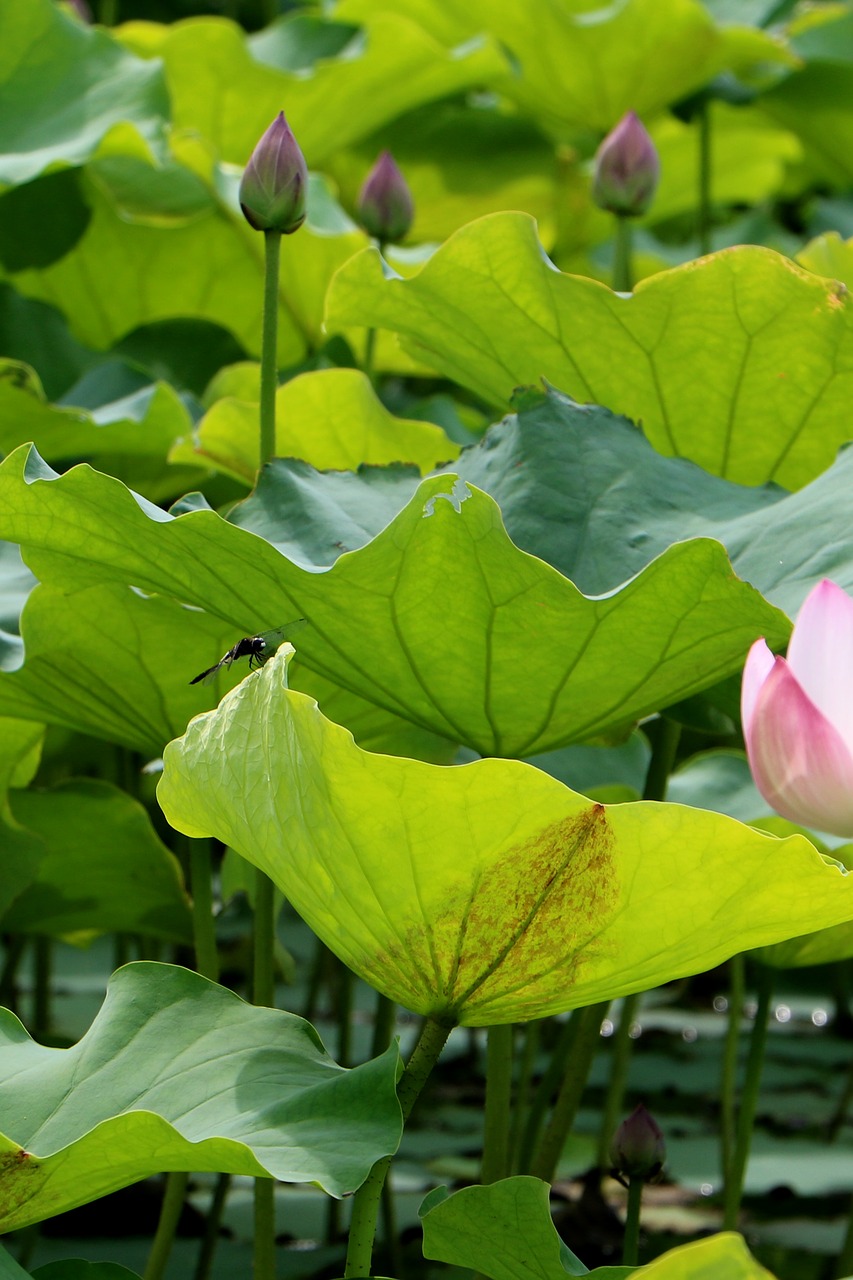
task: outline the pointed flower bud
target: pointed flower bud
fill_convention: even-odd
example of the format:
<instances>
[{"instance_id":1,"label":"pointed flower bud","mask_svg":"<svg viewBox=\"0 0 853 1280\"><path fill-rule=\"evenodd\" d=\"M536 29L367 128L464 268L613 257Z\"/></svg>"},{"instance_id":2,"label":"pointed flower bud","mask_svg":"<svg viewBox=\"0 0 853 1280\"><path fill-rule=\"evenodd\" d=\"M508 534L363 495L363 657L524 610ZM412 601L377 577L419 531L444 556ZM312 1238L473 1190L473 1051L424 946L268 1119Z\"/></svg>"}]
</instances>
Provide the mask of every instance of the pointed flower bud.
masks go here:
<instances>
[{"instance_id":1,"label":"pointed flower bud","mask_svg":"<svg viewBox=\"0 0 853 1280\"><path fill-rule=\"evenodd\" d=\"M637 115L632 111L627 113L601 144L596 154L592 193L593 199L599 207L624 216L641 216L650 205L658 184L660 173L659 157L651 138Z\"/></svg>"},{"instance_id":2,"label":"pointed flower bud","mask_svg":"<svg viewBox=\"0 0 853 1280\"><path fill-rule=\"evenodd\" d=\"M825 578L811 590L800 610L785 658L774 656L763 639L755 641L748 654L742 684L742 720L747 753L755 782L764 799L783 817L807 827L847 837L853 836L853 599L835 583Z\"/></svg>"},{"instance_id":3,"label":"pointed flower bud","mask_svg":"<svg viewBox=\"0 0 853 1280\"><path fill-rule=\"evenodd\" d=\"M361 189L357 206L357 216L365 230L381 243L398 242L404 238L411 226L414 215L414 205L410 190L390 151L384 150L379 157Z\"/></svg>"},{"instance_id":4,"label":"pointed flower bud","mask_svg":"<svg viewBox=\"0 0 853 1280\"><path fill-rule=\"evenodd\" d=\"M245 169L239 188L239 200L244 216L254 229L262 231L277 231L287 235L295 232L305 220L306 208L307 166L303 155L281 111L258 142Z\"/></svg>"},{"instance_id":5,"label":"pointed flower bud","mask_svg":"<svg viewBox=\"0 0 853 1280\"><path fill-rule=\"evenodd\" d=\"M614 1168L625 1180L638 1179L651 1182L661 1173L666 1154L665 1141L661 1130L645 1106L640 1104L618 1128L611 1143L610 1156Z\"/></svg>"}]
</instances>

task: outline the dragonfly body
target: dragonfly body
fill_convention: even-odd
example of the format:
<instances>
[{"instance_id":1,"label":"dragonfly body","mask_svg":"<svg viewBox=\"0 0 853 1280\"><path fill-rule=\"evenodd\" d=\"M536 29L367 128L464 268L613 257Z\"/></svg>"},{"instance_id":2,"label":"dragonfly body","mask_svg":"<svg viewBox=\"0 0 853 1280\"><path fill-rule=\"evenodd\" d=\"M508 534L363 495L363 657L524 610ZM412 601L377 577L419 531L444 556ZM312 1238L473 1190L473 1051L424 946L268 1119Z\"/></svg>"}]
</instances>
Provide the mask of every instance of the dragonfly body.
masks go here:
<instances>
[{"instance_id":1,"label":"dragonfly body","mask_svg":"<svg viewBox=\"0 0 853 1280\"><path fill-rule=\"evenodd\" d=\"M248 657L250 670L261 666L278 648L283 641L296 629L305 623L306 619L299 619L284 626L249 637L243 637L215 664L192 679L190 685L209 680L221 669L244 657Z\"/></svg>"}]
</instances>

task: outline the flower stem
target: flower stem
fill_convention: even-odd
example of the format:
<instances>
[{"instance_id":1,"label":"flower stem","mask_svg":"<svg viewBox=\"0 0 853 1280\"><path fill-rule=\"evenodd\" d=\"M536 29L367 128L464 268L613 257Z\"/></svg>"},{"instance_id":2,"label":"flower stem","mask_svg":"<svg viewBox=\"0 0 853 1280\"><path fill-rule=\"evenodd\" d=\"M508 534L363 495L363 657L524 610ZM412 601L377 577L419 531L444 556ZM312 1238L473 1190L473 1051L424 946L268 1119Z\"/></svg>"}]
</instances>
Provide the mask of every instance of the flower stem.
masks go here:
<instances>
[{"instance_id":1,"label":"flower stem","mask_svg":"<svg viewBox=\"0 0 853 1280\"><path fill-rule=\"evenodd\" d=\"M172 1172L167 1175L164 1196L157 1228L144 1272L144 1280L159 1280L163 1277L175 1237L185 1197L189 1179L188 1173L180 1172Z\"/></svg>"},{"instance_id":2,"label":"flower stem","mask_svg":"<svg viewBox=\"0 0 853 1280\"><path fill-rule=\"evenodd\" d=\"M365 344L363 366L363 371L373 385L375 381L374 365L377 331L375 327L372 327L367 330Z\"/></svg>"},{"instance_id":3,"label":"flower stem","mask_svg":"<svg viewBox=\"0 0 853 1280\"><path fill-rule=\"evenodd\" d=\"M278 294L281 233L277 231L265 231L264 236L264 289L260 400L260 467L264 466L275 456L276 419L277 357Z\"/></svg>"},{"instance_id":4,"label":"flower stem","mask_svg":"<svg viewBox=\"0 0 853 1280\"><path fill-rule=\"evenodd\" d=\"M202 839L189 839L190 883L192 898L192 922L196 969L202 975L215 982L219 979L219 962L214 924L211 858L211 841Z\"/></svg>"},{"instance_id":5,"label":"flower stem","mask_svg":"<svg viewBox=\"0 0 853 1280\"><path fill-rule=\"evenodd\" d=\"M274 884L264 872L257 870L255 884L253 947L253 1004L272 1008L274 1004L274 952L275 910ZM275 1257L274 1180L265 1178L256 1178L254 1184L253 1280L275 1280Z\"/></svg>"},{"instance_id":6,"label":"flower stem","mask_svg":"<svg viewBox=\"0 0 853 1280\"><path fill-rule=\"evenodd\" d=\"M617 1125L617 1119L623 1108L631 1057L632 1041L630 1033L642 993L634 993L623 998L618 1027L613 1038L612 1058L599 1135L598 1154L598 1167L603 1170L608 1169L610 1143Z\"/></svg>"},{"instance_id":7,"label":"flower stem","mask_svg":"<svg viewBox=\"0 0 853 1280\"><path fill-rule=\"evenodd\" d=\"M737 1125L735 1148L725 1177L723 1230L736 1230L758 1098L767 1038L770 1006L773 988L773 970L768 966L758 965L758 1004L752 1029Z\"/></svg>"},{"instance_id":8,"label":"flower stem","mask_svg":"<svg viewBox=\"0 0 853 1280\"><path fill-rule=\"evenodd\" d=\"M547 1182L553 1181L559 1160L572 1127L600 1038L601 1024L611 1002L605 1001L579 1010L580 1018L572 1046L572 1054L550 1118L541 1138L532 1169L533 1175Z\"/></svg>"},{"instance_id":9,"label":"flower stem","mask_svg":"<svg viewBox=\"0 0 853 1280\"><path fill-rule=\"evenodd\" d=\"M729 964L729 998L728 1021L723 1053L720 1091L721 1131L721 1168L723 1184L727 1183L735 1146L736 1127L735 1087L738 1050L745 989L745 962L742 954L731 957Z\"/></svg>"},{"instance_id":10,"label":"flower stem","mask_svg":"<svg viewBox=\"0 0 853 1280\"><path fill-rule=\"evenodd\" d=\"M344 1280L352 1280L356 1277L368 1277L371 1273L372 1254L382 1190L392 1159L390 1154L374 1164L367 1178L354 1196ZM450 1032L450 1027L428 1018L425 1022L419 1040L398 1083L398 1095L404 1123L408 1120L415 1102L439 1057Z\"/></svg>"},{"instance_id":11,"label":"flower stem","mask_svg":"<svg viewBox=\"0 0 853 1280\"><path fill-rule=\"evenodd\" d=\"M511 1113L511 1104L514 1027L509 1024L492 1026L488 1029L487 1048L486 1089L484 1124L484 1141L481 1172L481 1181L483 1185L498 1181L509 1175L509 1128Z\"/></svg>"},{"instance_id":12,"label":"flower stem","mask_svg":"<svg viewBox=\"0 0 853 1280\"><path fill-rule=\"evenodd\" d=\"M510 1172L517 1173L520 1167L522 1137L532 1102L531 1084L534 1066L539 1046L543 1020L539 1019L527 1023L524 1030L524 1040L514 1106L512 1114L510 1140Z\"/></svg>"},{"instance_id":13,"label":"flower stem","mask_svg":"<svg viewBox=\"0 0 853 1280\"><path fill-rule=\"evenodd\" d=\"M625 215L617 214L614 241L614 255L612 283L615 292L630 293L633 287L632 237L632 228L631 219Z\"/></svg>"},{"instance_id":14,"label":"flower stem","mask_svg":"<svg viewBox=\"0 0 853 1280\"><path fill-rule=\"evenodd\" d=\"M711 236L711 192L712 170L711 147L711 123L708 97L704 96L698 111L698 188L697 233L700 255L707 255L712 251Z\"/></svg>"},{"instance_id":15,"label":"flower stem","mask_svg":"<svg viewBox=\"0 0 853 1280\"><path fill-rule=\"evenodd\" d=\"M583 1009L573 1011L569 1019L563 1023L547 1067L535 1089L522 1132L516 1164L516 1171L521 1174L530 1174L545 1116L550 1100L565 1072L584 1013Z\"/></svg>"},{"instance_id":16,"label":"flower stem","mask_svg":"<svg viewBox=\"0 0 853 1280\"><path fill-rule=\"evenodd\" d=\"M641 1178L631 1177L628 1184L628 1196L623 1244L622 1265L627 1266L638 1266L640 1215L642 1195L644 1182Z\"/></svg>"}]
</instances>

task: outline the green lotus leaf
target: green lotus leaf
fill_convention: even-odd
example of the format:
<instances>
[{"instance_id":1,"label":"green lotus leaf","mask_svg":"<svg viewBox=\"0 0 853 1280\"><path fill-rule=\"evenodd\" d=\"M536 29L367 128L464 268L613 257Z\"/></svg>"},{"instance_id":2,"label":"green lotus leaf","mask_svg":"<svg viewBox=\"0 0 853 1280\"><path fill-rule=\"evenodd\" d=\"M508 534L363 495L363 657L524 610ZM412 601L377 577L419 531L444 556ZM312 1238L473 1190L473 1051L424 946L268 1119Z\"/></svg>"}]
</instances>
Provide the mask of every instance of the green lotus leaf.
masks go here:
<instances>
[{"instance_id":1,"label":"green lotus leaf","mask_svg":"<svg viewBox=\"0 0 853 1280\"><path fill-rule=\"evenodd\" d=\"M816 237L805 246L797 256L797 261L808 270L816 274L841 281L849 287L853 287L853 240L843 240L837 231L830 231Z\"/></svg>"},{"instance_id":2,"label":"green lotus leaf","mask_svg":"<svg viewBox=\"0 0 853 1280\"><path fill-rule=\"evenodd\" d=\"M815 58L762 95L761 104L770 117L797 135L804 147L807 174L814 184L827 184L846 190L853 179L853 163L850 158L853 145L853 88L851 82L849 61ZM843 24L832 23L827 26L825 38L832 42L836 52L843 47L844 35L832 28Z\"/></svg>"},{"instance_id":3,"label":"green lotus leaf","mask_svg":"<svg viewBox=\"0 0 853 1280\"><path fill-rule=\"evenodd\" d=\"M770 1274L751 1257L741 1236L727 1232L674 1248L643 1267L604 1266L590 1271L561 1242L550 1215L548 1185L532 1177L515 1177L485 1186L470 1186L448 1195L445 1188L437 1188L422 1202L420 1213L424 1234L424 1256L468 1268L495 1280L564 1280L565 1276L590 1276L591 1280L619 1280L632 1274L640 1280L744 1280L773 1280Z\"/></svg>"},{"instance_id":4,"label":"green lotus leaf","mask_svg":"<svg viewBox=\"0 0 853 1280\"><path fill-rule=\"evenodd\" d=\"M170 823L189 836L216 836L268 874L329 948L371 985L407 1008L452 1024L483 1025L529 1020L612 998L711 967L733 953L853 919L853 880L799 835L780 841L717 814L665 804L597 805L526 763L491 759L451 768L365 753L348 732L323 717L312 699L287 688L286 668L293 651L285 644L271 661L224 697L216 710L199 717L166 749L158 799Z\"/></svg>"},{"instance_id":5,"label":"green lotus leaf","mask_svg":"<svg viewBox=\"0 0 853 1280\"><path fill-rule=\"evenodd\" d=\"M31 1274L23 1269L1 1245L0 1247L0 1280L31 1280Z\"/></svg>"},{"instance_id":6,"label":"green lotus leaf","mask_svg":"<svg viewBox=\"0 0 853 1280\"><path fill-rule=\"evenodd\" d=\"M383 406L366 375L359 370L339 368L302 374L280 386L276 395L276 456L306 459L316 469L355 470L363 463L375 466L397 461L412 462L424 473L439 463L458 456L459 450L440 428L430 423L393 417ZM216 401L199 424L193 439L176 446L170 456L172 461L206 462L248 483L253 483L259 467L259 404L228 397Z\"/></svg>"},{"instance_id":7,"label":"green lotus leaf","mask_svg":"<svg viewBox=\"0 0 853 1280\"><path fill-rule=\"evenodd\" d=\"M580 406L550 387L543 393L531 388L513 398L518 412L497 423L478 446L464 451L452 470L498 502L509 536L518 547L550 563L588 595L601 595L632 576L681 538L713 537L725 546L737 574L793 618L816 581L826 575L853 593L853 540L847 535L846 515L853 478L853 449L843 449L833 466L794 495L776 486L744 487L716 477L683 460L665 458L656 453L632 423L596 406ZM412 497L418 478L410 469L367 470L357 475L322 475L301 464L278 459L236 514L241 525L260 533L301 564L330 565L342 550L354 550L376 535Z\"/></svg>"},{"instance_id":8,"label":"green lotus leaf","mask_svg":"<svg viewBox=\"0 0 853 1280\"><path fill-rule=\"evenodd\" d=\"M92 217L83 236L69 253L47 267L9 273L17 291L31 298L44 299L63 309L77 339L99 349L107 348L140 326L183 316L213 322L230 331L248 353L260 353L263 282L263 239L246 224L236 207L215 202L206 216L178 225L127 220L106 189L89 174L82 183ZM327 197L318 178L309 188L309 218L296 240L285 244L281 262L278 355L280 365L296 364L311 346L321 344L321 324L326 287L334 271L365 242L365 236L350 225L335 233L313 225L312 206L319 207L318 218L324 222Z\"/></svg>"},{"instance_id":9,"label":"green lotus leaf","mask_svg":"<svg viewBox=\"0 0 853 1280\"><path fill-rule=\"evenodd\" d=\"M522 1176L505 1179L485 1186L466 1187L449 1196L445 1187L438 1187L426 1197L419 1210L423 1231L424 1257L471 1269L494 1280L565 1280L566 1275L579 1276L590 1274L589 1270L565 1245L558 1234L551 1216L549 1184L533 1177ZM635 1268L606 1268L612 1275L630 1275Z\"/></svg>"},{"instance_id":10,"label":"green lotus leaf","mask_svg":"<svg viewBox=\"0 0 853 1280\"><path fill-rule=\"evenodd\" d=\"M493 85L559 136L577 127L607 131L630 109L648 117L708 82L725 67L746 62L792 60L779 43L760 31L718 29L699 0L631 0L595 11L579 0L538 8L534 22L524 0L453 0L438 6L427 0L406 0L386 6L420 23L433 37L447 45L457 45L481 32L494 33L509 50L513 63ZM376 12L375 0L344 0L335 9L335 18L357 22Z\"/></svg>"},{"instance_id":11,"label":"green lotus leaf","mask_svg":"<svg viewBox=\"0 0 853 1280\"><path fill-rule=\"evenodd\" d=\"M5 1134L0 1140L3 1180L0 1195L0 1226L6 1232L80 1205L159 1171L213 1171L317 1183L336 1197L358 1188L376 1159L395 1150L402 1130L395 1086L398 1058L396 1049L349 1072L335 1065L311 1025L290 1013L247 1005L232 993L190 971L167 965L139 962L120 969L111 979L106 1001L87 1034L71 1049L56 1050L34 1043L13 1013L0 1013L0 1075Z\"/></svg>"},{"instance_id":12,"label":"green lotus leaf","mask_svg":"<svg viewBox=\"0 0 853 1280\"><path fill-rule=\"evenodd\" d=\"M512 546L493 500L450 475L424 480L408 505L372 543L321 573L295 565L262 539L228 524L212 511L194 511L173 519L135 499L121 484L81 466L53 479L35 454L21 448L0 465L0 536L21 542L27 562L40 579L68 594L85 586L134 588L199 607L234 623L237 638L306 617L310 625L299 634L300 658L309 669L404 719L488 755L528 755L613 730L739 670L748 646L758 635L780 645L789 633L789 620L736 578L721 545L705 538L674 545L619 591L589 600L558 572ZM150 648L134 634L115 637L123 663L141 663L134 684L159 682L161 669L187 648L164 637ZM55 636L47 642L63 662L89 667L97 658ZM0 684L13 682L11 697L0 701L9 714L24 715L15 693L33 694L26 667ZM159 599L145 603L166 622L173 615ZM91 702L89 681L78 692L84 703ZM190 630L198 619L185 610L184 627Z\"/></svg>"},{"instance_id":13,"label":"green lotus leaf","mask_svg":"<svg viewBox=\"0 0 853 1280\"><path fill-rule=\"evenodd\" d=\"M493 403L502 406L514 387L546 378L576 399L601 404L641 422L652 445L663 454L689 458L708 471L739 483L758 484L772 479L789 488L801 487L830 464L839 445L849 438L845 408L853 386L853 306L840 286L806 273L772 250L749 246L732 248L641 281L632 297L620 296L594 280L558 273L544 255L529 217L505 212L480 219L455 234L414 277L404 280L389 271L374 248L353 257L337 274L328 293L327 325L332 328L364 323L396 331L408 351Z\"/></svg>"},{"instance_id":14,"label":"green lotus leaf","mask_svg":"<svg viewBox=\"0 0 853 1280\"><path fill-rule=\"evenodd\" d=\"M134 57L107 32L74 20L49 0L27 0L26 4L9 6L4 13L2 49L0 53L0 82L3 86L0 116L0 183L25 183L53 164L79 165L93 154L102 138L114 126L128 120L147 139L161 143L169 107L162 65Z\"/></svg>"},{"instance_id":15,"label":"green lotus leaf","mask_svg":"<svg viewBox=\"0 0 853 1280\"><path fill-rule=\"evenodd\" d=\"M18 791L9 798L14 821L43 842L44 851L35 877L2 916L2 929L15 933L38 933L86 942L102 932L125 931L189 945L192 938L190 915L178 863L156 834L144 808L118 788L92 779L75 779L48 791Z\"/></svg>"},{"instance_id":16,"label":"green lotus leaf","mask_svg":"<svg viewBox=\"0 0 853 1280\"><path fill-rule=\"evenodd\" d=\"M25 368L16 362L0 360L0 449L6 454L24 442L33 441L43 456L57 461L109 455L159 460L163 465L170 446L190 427L189 413L175 391L166 383L148 385L94 411L49 404L40 388L25 378Z\"/></svg>"},{"instance_id":17,"label":"green lotus leaf","mask_svg":"<svg viewBox=\"0 0 853 1280\"><path fill-rule=\"evenodd\" d=\"M128 588L106 583L70 593L60 587L41 586L32 592L21 621L27 660L18 669L0 672L0 714L61 725L116 742L147 755L160 755L163 744L183 728L188 718L210 703L203 689L188 684L210 655L213 662L234 643L231 628L216 618L187 610L172 600L153 596L146 598Z\"/></svg>"},{"instance_id":18,"label":"green lotus leaf","mask_svg":"<svg viewBox=\"0 0 853 1280\"><path fill-rule=\"evenodd\" d=\"M102 585L68 593L61 587L39 587L33 594L22 622L27 661L21 666L20 644L14 654L18 667L0 673L0 714L18 716L26 745L33 734L40 740L43 721L124 745L149 756L161 754L165 742L181 732L190 716L209 707L219 693L246 673L237 667L221 674L216 685L189 685L194 674L217 661L235 642L235 627L210 615L187 609L168 597L146 597L125 587ZM346 723L364 747L448 763L456 748L453 743L387 711L302 667L294 683L319 699L331 717ZM10 768L16 767L16 721L6 720L5 740L10 752ZM23 854L11 870L23 870ZM16 831L16 838L35 838ZM10 664L13 648L8 644Z\"/></svg>"},{"instance_id":19,"label":"green lotus leaf","mask_svg":"<svg viewBox=\"0 0 853 1280\"><path fill-rule=\"evenodd\" d=\"M403 14L384 12L365 16L364 32L342 50L340 56L319 60L309 73L280 71L254 58L250 42L235 24L218 18L199 18L162 26L151 23L124 25L120 36L129 47L163 59L171 100L174 127L199 134L216 148L219 158L243 166L261 135L282 106L310 165L320 165L329 153L359 140L389 120L419 104L475 88L503 73L506 63L495 42L480 40L463 49L449 51Z\"/></svg>"},{"instance_id":20,"label":"green lotus leaf","mask_svg":"<svg viewBox=\"0 0 853 1280\"><path fill-rule=\"evenodd\" d=\"M56 308L22 297L8 283L0 282L0 348L6 358L28 365L35 370L47 396L55 400L78 381L88 367L101 358L98 353L85 348L71 336L67 321Z\"/></svg>"}]
</instances>

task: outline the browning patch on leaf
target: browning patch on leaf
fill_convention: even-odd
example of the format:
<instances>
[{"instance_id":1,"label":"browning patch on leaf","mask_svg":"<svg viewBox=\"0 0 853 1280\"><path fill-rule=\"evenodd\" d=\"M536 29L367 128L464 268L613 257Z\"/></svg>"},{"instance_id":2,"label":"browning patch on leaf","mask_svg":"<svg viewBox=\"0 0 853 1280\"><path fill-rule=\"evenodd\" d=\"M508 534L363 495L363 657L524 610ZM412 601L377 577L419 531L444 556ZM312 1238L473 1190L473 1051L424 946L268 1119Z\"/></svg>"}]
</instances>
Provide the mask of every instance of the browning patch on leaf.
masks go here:
<instances>
[{"instance_id":1,"label":"browning patch on leaf","mask_svg":"<svg viewBox=\"0 0 853 1280\"><path fill-rule=\"evenodd\" d=\"M613 839L603 804L594 804L579 814L555 822L507 852L477 878L467 904L456 902L448 915L457 931L457 955L447 1000L461 1018L464 1007L518 992L515 1003L536 1002L558 983L569 988L582 965L600 951L596 939L613 914L620 892L614 868ZM436 933L447 934L439 922Z\"/></svg>"},{"instance_id":2,"label":"browning patch on leaf","mask_svg":"<svg viewBox=\"0 0 853 1280\"><path fill-rule=\"evenodd\" d=\"M40 1161L22 1148L0 1153L0 1229L9 1230L8 1219L16 1215L18 1210L37 1194L44 1185L44 1173Z\"/></svg>"}]
</instances>

